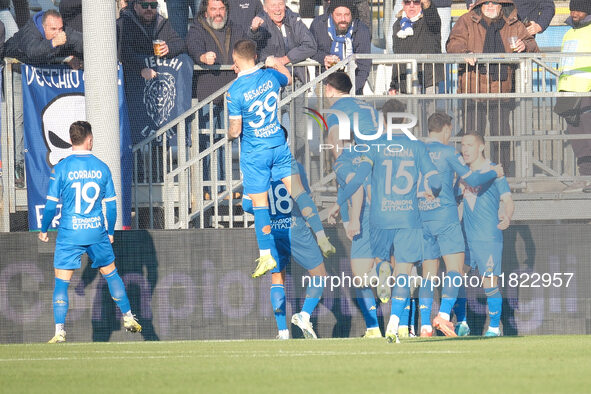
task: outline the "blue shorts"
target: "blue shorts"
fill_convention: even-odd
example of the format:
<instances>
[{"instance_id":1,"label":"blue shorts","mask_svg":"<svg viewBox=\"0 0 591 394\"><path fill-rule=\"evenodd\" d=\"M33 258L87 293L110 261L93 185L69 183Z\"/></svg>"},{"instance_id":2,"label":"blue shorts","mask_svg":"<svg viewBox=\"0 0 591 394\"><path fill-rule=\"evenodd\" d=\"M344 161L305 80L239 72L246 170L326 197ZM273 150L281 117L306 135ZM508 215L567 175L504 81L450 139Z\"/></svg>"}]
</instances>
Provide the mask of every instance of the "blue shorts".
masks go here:
<instances>
[{"instance_id":1,"label":"blue shorts","mask_svg":"<svg viewBox=\"0 0 591 394\"><path fill-rule=\"evenodd\" d=\"M243 179L243 190L248 194L253 194L267 192L271 185L271 179L280 180L292 174L292 157L289 147L287 143L273 148L269 148L261 151L255 151L241 154L240 161L240 167Z\"/></svg>"},{"instance_id":2,"label":"blue shorts","mask_svg":"<svg viewBox=\"0 0 591 394\"><path fill-rule=\"evenodd\" d=\"M370 231L371 243L373 256L389 262L391 253L390 252L393 245L394 249L394 255L396 262L403 263L414 263L422 260L422 238L423 236L421 228L385 229L379 229L371 227Z\"/></svg>"},{"instance_id":3,"label":"blue shorts","mask_svg":"<svg viewBox=\"0 0 591 394\"><path fill-rule=\"evenodd\" d=\"M304 218L296 217L289 234L285 232L275 234L275 243L279 256L278 265L270 272L275 273L283 271L290 261L291 257L302 267L307 270L315 268L323 262L323 257L315 239L311 231L305 223Z\"/></svg>"},{"instance_id":4,"label":"blue shorts","mask_svg":"<svg viewBox=\"0 0 591 394\"><path fill-rule=\"evenodd\" d=\"M361 215L361 223L360 234L354 237L352 242L351 249L351 259L369 259L373 258L372 248L371 243L370 228L369 217L369 210L367 205L365 205L365 209L362 210Z\"/></svg>"},{"instance_id":5,"label":"blue shorts","mask_svg":"<svg viewBox=\"0 0 591 394\"><path fill-rule=\"evenodd\" d=\"M87 253L89 258L92 262L91 268L98 268L109 265L115 261L115 257L112 246L107 236L102 242L89 245L77 245L61 243L57 243L54 258L54 268L59 269L67 269L69 270L81 268L81 258L82 254Z\"/></svg>"},{"instance_id":6,"label":"blue shorts","mask_svg":"<svg viewBox=\"0 0 591 394\"><path fill-rule=\"evenodd\" d=\"M436 259L442 256L465 252L465 242L460 223L456 222L430 221L425 221L423 224L423 260L430 260Z\"/></svg>"},{"instance_id":7,"label":"blue shorts","mask_svg":"<svg viewBox=\"0 0 591 394\"><path fill-rule=\"evenodd\" d=\"M503 243L498 241L472 241L468 240L466 246L466 265L470 265L472 269L478 268L480 275L485 276L498 276L502 273L501 264L503 247Z\"/></svg>"}]
</instances>

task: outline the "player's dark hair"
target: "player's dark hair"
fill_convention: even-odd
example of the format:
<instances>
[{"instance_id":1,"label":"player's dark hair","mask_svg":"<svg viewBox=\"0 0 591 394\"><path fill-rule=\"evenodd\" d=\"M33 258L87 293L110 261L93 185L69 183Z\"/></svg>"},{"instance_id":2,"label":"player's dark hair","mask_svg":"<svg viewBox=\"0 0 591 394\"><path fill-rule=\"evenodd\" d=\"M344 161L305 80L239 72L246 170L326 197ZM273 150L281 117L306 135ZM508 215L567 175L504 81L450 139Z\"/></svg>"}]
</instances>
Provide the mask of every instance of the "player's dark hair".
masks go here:
<instances>
[{"instance_id":1,"label":"player's dark hair","mask_svg":"<svg viewBox=\"0 0 591 394\"><path fill-rule=\"evenodd\" d=\"M395 99L388 99L382 107L382 113L386 124L388 119L387 120L388 113L401 113L406 111L406 104L399 100ZM402 118L394 118L391 120L395 123L400 123L405 120Z\"/></svg>"},{"instance_id":2,"label":"player's dark hair","mask_svg":"<svg viewBox=\"0 0 591 394\"><path fill-rule=\"evenodd\" d=\"M442 131L445 126L452 126L452 117L444 112L436 112L428 118L428 128L429 132L433 132L438 133Z\"/></svg>"},{"instance_id":3,"label":"player's dark hair","mask_svg":"<svg viewBox=\"0 0 591 394\"><path fill-rule=\"evenodd\" d=\"M340 92L345 94L349 94L353 86L351 81L348 75L344 72L336 72L332 74L325 78L325 84L330 86L334 88Z\"/></svg>"},{"instance_id":4,"label":"player's dark hair","mask_svg":"<svg viewBox=\"0 0 591 394\"><path fill-rule=\"evenodd\" d=\"M237 41L234 45L233 50L235 54L242 58L256 60L256 44L253 40L247 39Z\"/></svg>"},{"instance_id":5,"label":"player's dark hair","mask_svg":"<svg viewBox=\"0 0 591 394\"><path fill-rule=\"evenodd\" d=\"M56 10L52 9L49 9L44 12L44 13L41 20L43 26L45 23L47 18L50 16L57 18L62 19L62 17L60 13Z\"/></svg>"},{"instance_id":6,"label":"player's dark hair","mask_svg":"<svg viewBox=\"0 0 591 394\"><path fill-rule=\"evenodd\" d=\"M204 17L207 10L207 8L212 1L221 1L224 5L226 9L226 16L229 17L230 6L229 1L230 0L202 0L199 8L198 15Z\"/></svg>"},{"instance_id":7,"label":"player's dark hair","mask_svg":"<svg viewBox=\"0 0 591 394\"><path fill-rule=\"evenodd\" d=\"M73 146L78 146L84 143L84 142L89 135L92 135L92 131L90 123L85 121L77 121L72 123L69 130L70 138L71 142Z\"/></svg>"},{"instance_id":8,"label":"player's dark hair","mask_svg":"<svg viewBox=\"0 0 591 394\"><path fill-rule=\"evenodd\" d=\"M463 135L466 136L472 136L476 138L478 142L480 142L483 146L485 143L485 141L484 136L475 131L470 131L472 132L467 132Z\"/></svg>"}]
</instances>

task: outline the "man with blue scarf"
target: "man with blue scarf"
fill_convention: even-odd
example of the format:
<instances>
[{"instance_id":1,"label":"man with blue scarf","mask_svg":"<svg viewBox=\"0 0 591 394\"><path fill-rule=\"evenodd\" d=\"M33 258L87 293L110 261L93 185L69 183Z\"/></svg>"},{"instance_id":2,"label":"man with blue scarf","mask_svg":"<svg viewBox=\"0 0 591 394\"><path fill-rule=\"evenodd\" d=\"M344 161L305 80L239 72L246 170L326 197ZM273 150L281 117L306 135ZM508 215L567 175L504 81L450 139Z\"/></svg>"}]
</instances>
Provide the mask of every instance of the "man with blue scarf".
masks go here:
<instances>
[{"instance_id":1,"label":"man with blue scarf","mask_svg":"<svg viewBox=\"0 0 591 394\"><path fill-rule=\"evenodd\" d=\"M357 10L352 0L332 0L326 13L315 18L311 25L310 30L318 45L318 51L312 58L324 66L323 71L352 54L371 54L371 35L369 29L357 16ZM355 88L356 94L362 94L363 89L370 71L371 60L357 60L357 67L355 75Z\"/></svg>"}]
</instances>

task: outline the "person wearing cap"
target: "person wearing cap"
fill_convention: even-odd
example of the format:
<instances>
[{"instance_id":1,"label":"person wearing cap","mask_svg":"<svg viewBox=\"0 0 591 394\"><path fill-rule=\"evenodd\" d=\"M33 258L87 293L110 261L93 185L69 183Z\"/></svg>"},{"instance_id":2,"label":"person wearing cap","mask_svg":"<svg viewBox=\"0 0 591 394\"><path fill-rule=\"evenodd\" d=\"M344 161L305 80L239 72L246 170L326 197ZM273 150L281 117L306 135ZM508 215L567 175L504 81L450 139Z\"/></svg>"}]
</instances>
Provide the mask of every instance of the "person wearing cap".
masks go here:
<instances>
[{"instance_id":1,"label":"person wearing cap","mask_svg":"<svg viewBox=\"0 0 591 394\"><path fill-rule=\"evenodd\" d=\"M565 23L573 27L564 34L561 53L591 53L591 0L570 0L570 14ZM558 91L569 92L591 92L591 57L583 56L563 57L560 66L561 73L558 82ZM577 109L577 116L567 122L566 134L591 134L591 97L582 97ZM577 160L579 175L584 176L591 176L591 140L572 140L571 145ZM562 192L582 192L591 193L591 181L574 182Z\"/></svg>"},{"instance_id":2,"label":"person wearing cap","mask_svg":"<svg viewBox=\"0 0 591 394\"><path fill-rule=\"evenodd\" d=\"M318 45L318 50L311 58L321 63L323 71L352 54L371 54L371 37L369 29L357 16L357 9L354 4L353 0L332 0L326 13L315 18L311 24L310 29ZM356 61L357 66L355 74L355 91L358 95L363 93L363 88L368 78L371 66L371 59Z\"/></svg>"},{"instance_id":3,"label":"person wearing cap","mask_svg":"<svg viewBox=\"0 0 591 394\"><path fill-rule=\"evenodd\" d=\"M404 0L402 9L397 16L397 20L393 26L393 54L436 54L441 53L441 23L439 15L436 9L429 0ZM443 64L418 63L418 78L422 91L431 94L435 93L435 86L444 78ZM407 93L406 74L406 64L394 64L389 94Z\"/></svg>"},{"instance_id":4,"label":"person wearing cap","mask_svg":"<svg viewBox=\"0 0 591 394\"><path fill-rule=\"evenodd\" d=\"M501 53L540 52L535 40L517 16L517 11L512 0L477 0L472 9L458 19L451 31L447 46L447 52L465 54L465 62L458 65L457 93L509 93L514 91L514 65L488 63L484 61L479 61L471 55L477 53ZM515 105L515 101L509 98L502 99L467 99L462 107L462 121L461 128L466 132L477 132L483 136L489 123L489 136L508 136L512 134L510 125L511 113ZM515 168L510 158L510 141L492 142L490 160L502 164L506 174L513 177ZM513 47L510 43L510 37L517 37Z\"/></svg>"}]
</instances>

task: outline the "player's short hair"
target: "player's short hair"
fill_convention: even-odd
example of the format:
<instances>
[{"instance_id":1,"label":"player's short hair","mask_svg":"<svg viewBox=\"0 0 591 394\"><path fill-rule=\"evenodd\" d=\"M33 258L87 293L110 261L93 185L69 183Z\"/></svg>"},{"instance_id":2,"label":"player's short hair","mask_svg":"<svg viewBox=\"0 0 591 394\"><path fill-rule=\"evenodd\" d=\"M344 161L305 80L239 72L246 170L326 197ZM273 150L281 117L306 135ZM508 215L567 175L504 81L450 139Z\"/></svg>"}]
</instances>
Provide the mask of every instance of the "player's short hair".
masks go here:
<instances>
[{"instance_id":1,"label":"player's short hair","mask_svg":"<svg viewBox=\"0 0 591 394\"><path fill-rule=\"evenodd\" d=\"M243 39L238 41L234 45L233 50L235 54L244 59L249 59L256 60L256 44L253 40L247 39Z\"/></svg>"},{"instance_id":2,"label":"player's short hair","mask_svg":"<svg viewBox=\"0 0 591 394\"><path fill-rule=\"evenodd\" d=\"M325 85L329 85L337 90L342 93L349 94L353 86L351 81L348 75L344 72L336 72L331 74L325 78Z\"/></svg>"},{"instance_id":3,"label":"player's short hair","mask_svg":"<svg viewBox=\"0 0 591 394\"><path fill-rule=\"evenodd\" d=\"M428 128L429 132L433 132L438 133L442 131L445 126L452 126L452 117L444 112L436 112L428 118Z\"/></svg>"},{"instance_id":4,"label":"player's short hair","mask_svg":"<svg viewBox=\"0 0 591 394\"><path fill-rule=\"evenodd\" d=\"M472 132L467 132L462 136L472 136L476 138L478 142L482 144L483 146L485 143L485 141L484 136L479 133L475 131L470 131Z\"/></svg>"},{"instance_id":5,"label":"player's short hair","mask_svg":"<svg viewBox=\"0 0 591 394\"><path fill-rule=\"evenodd\" d=\"M406 111L406 104L401 101L397 99L388 99L382 107L382 113L385 120L387 123L387 113L401 113ZM399 123L404 121L404 118L394 118L391 120L395 123Z\"/></svg>"},{"instance_id":6,"label":"player's short hair","mask_svg":"<svg viewBox=\"0 0 591 394\"><path fill-rule=\"evenodd\" d=\"M42 24L43 25L44 25L48 17L51 16L60 19L62 19L62 17L60 13L56 10L52 9L49 9L44 12L44 13L41 20Z\"/></svg>"},{"instance_id":7,"label":"player's short hair","mask_svg":"<svg viewBox=\"0 0 591 394\"><path fill-rule=\"evenodd\" d=\"M77 121L72 123L69 130L70 138L71 142L73 146L78 146L84 143L88 136L92 135L92 131L90 123L86 121Z\"/></svg>"}]
</instances>

